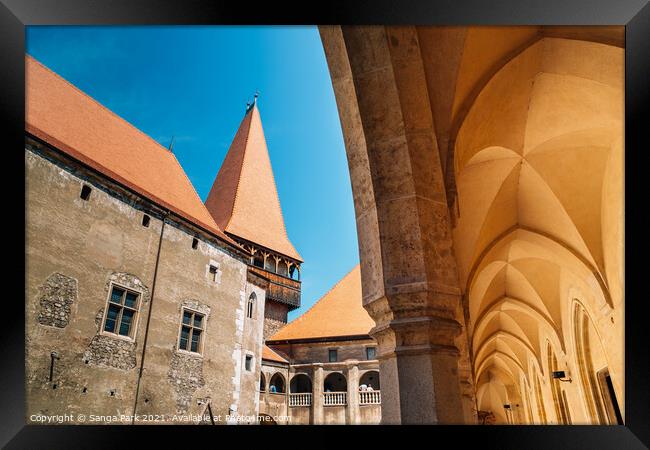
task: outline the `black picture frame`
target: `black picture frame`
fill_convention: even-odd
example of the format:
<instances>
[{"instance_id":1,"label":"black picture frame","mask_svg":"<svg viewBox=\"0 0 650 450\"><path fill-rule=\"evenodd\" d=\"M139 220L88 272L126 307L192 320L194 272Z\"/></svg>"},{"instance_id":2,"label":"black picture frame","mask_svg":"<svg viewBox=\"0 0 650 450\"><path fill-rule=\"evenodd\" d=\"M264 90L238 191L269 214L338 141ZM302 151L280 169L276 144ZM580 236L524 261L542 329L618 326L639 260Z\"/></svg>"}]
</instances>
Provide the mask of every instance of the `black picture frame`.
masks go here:
<instances>
[{"instance_id":1,"label":"black picture frame","mask_svg":"<svg viewBox=\"0 0 650 450\"><path fill-rule=\"evenodd\" d=\"M344 431L382 438L385 431L394 433L409 445L475 442L483 448L632 449L650 446L650 408L648 330L644 313L644 256L648 255L647 230L649 223L641 211L648 202L644 196L645 166L650 150L648 107L650 100L650 8L647 0L500 0L489 2L477 0L412 1L399 3L391 0L357 1L335 1L315 5L269 2L262 4L200 0L171 1L151 0L0 0L0 114L6 127L3 139L4 227L3 242L11 251L4 254L5 277L3 302L4 320L1 328L0 443L6 448L95 448L131 446L134 438L192 442L205 438L219 445L224 434L251 432L250 427L199 427L185 428L178 426L47 426L25 425L24 360L24 291L11 272L24 270L24 216L18 213L25 203L19 192L24 183L24 162L18 149L24 142L24 79L25 25L273 24L384 24L445 25L626 25L625 157L626 249L625 400L626 426L440 426L418 427L425 435L425 442L401 433L401 427L356 427ZM283 446L304 445L304 440L263 427L254 427L271 443ZM313 433L323 431L321 427L310 427L306 438L315 442ZM293 427L292 433L305 433L304 427ZM369 438L364 445L374 445L377 441Z\"/></svg>"}]
</instances>

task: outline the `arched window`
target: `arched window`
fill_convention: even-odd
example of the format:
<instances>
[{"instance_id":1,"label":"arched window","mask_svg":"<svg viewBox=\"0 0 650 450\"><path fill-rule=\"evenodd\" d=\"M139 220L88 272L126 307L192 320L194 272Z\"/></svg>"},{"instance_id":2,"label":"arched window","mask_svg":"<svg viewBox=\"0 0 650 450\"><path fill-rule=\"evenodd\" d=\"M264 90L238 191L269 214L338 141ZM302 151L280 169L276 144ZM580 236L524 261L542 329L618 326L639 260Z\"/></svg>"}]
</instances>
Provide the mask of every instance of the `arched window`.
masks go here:
<instances>
[{"instance_id":1,"label":"arched window","mask_svg":"<svg viewBox=\"0 0 650 450\"><path fill-rule=\"evenodd\" d=\"M281 373L275 373L270 380L269 391L272 393L285 393L285 380Z\"/></svg>"},{"instance_id":2,"label":"arched window","mask_svg":"<svg viewBox=\"0 0 650 450\"><path fill-rule=\"evenodd\" d=\"M247 317L249 318L253 318L253 315L255 310L256 296L256 295L253 291L249 297L247 307Z\"/></svg>"},{"instance_id":3,"label":"arched window","mask_svg":"<svg viewBox=\"0 0 650 450\"><path fill-rule=\"evenodd\" d=\"M304 374L297 374L291 379L290 386L290 393L312 393L312 384L311 380L308 375Z\"/></svg>"},{"instance_id":4,"label":"arched window","mask_svg":"<svg viewBox=\"0 0 650 450\"><path fill-rule=\"evenodd\" d=\"M260 383L259 388L260 392L265 392L266 388L266 381L263 371L260 375Z\"/></svg>"},{"instance_id":5,"label":"arched window","mask_svg":"<svg viewBox=\"0 0 650 450\"><path fill-rule=\"evenodd\" d=\"M333 372L326 377L324 381L324 388L325 392L347 392L347 381L345 376L341 373L337 372Z\"/></svg>"},{"instance_id":6,"label":"arched window","mask_svg":"<svg viewBox=\"0 0 650 450\"><path fill-rule=\"evenodd\" d=\"M291 279L298 281L300 280L300 271L297 265L292 265L289 271L289 275Z\"/></svg>"}]
</instances>

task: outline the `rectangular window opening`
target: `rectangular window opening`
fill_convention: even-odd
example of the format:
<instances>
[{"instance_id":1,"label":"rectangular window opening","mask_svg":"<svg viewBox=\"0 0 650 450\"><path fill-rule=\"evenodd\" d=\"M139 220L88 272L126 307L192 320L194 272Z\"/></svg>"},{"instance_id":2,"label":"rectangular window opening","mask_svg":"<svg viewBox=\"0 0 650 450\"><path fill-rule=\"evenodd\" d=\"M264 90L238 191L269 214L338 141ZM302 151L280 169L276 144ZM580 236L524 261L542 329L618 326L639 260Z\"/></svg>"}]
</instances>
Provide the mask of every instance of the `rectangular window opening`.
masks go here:
<instances>
[{"instance_id":1,"label":"rectangular window opening","mask_svg":"<svg viewBox=\"0 0 650 450\"><path fill-rule=\"evenodd\" d=\"M92 190L90 186L84 184L82 187L81 191L80 196L81 199L87 201L89 198Z\"/></svg>"},{"instance_id":2,"label":"rectangular window opening","mask_svg":"<svg viewBox=\"0 0 650 450\"><path fill-rule=\"evenodd\" d=\"M329 352L329 362L337 362L338 357L336 349L330 349Z\"/></svg>"},{"instance_id":3,"label":"rectangular window opening","mask_svg":"<svg viewBox=\"0 0 650 450\"><path fill-rule=\"evenodd\" d=\"M106 332L122 336L133 337L135 326L135 322L139 307L139 293L127 290L113 285L111 291L108 302L103 330Z\"/></svg>"},{"instance_id":4,"label":"rectangular window opening","mask_svg":"<svg viewBox=\"0 0 650 450\"><path fill-rule=\"evenodd\" d=\"M204 315L187 309L183 309L182 314L182 321L178 347L179 349L195 353L201 353L202 334L204 330Z\"/></svg>"},{"instance_id":5,"label":"rectangular window opening","mask_svg":"<svg viewBox=\"0 0 650 450\"><path fill-rule=\"evenodd\" d=\"M192 244L192 248L195 249L197 249L198 245L198 240L197 238L193 238Z\"/></svg>"},{"instance_id":6,"label":"rectangular window opening","mask_svg":"<svg viewBox=\"0 0 650 450\"><path fill-rule=\"evenodd\" d=\"M366 355L368 360L372 360L376 359L376 347L367 347L366 350Z\"/></svg>"},{"instance_id":7,"label":"rectangular window opening","mask_svg":"<svg viewBox=\"0 0 650 450\"><path fill-rule=\"evenodd\" d=\"M149 227L150 221L150 216L149 216L146 214L144 214L142 220L142 226L147 227Z\"/></svg>"},{"instance_id":8,"label":"rectangular window opening","mask_svg":"<svg viewBox=\"0 0 650 450\"><path fill-rule=\"evenodd\" d=\"M247 371L251 371L252 369L252 356L250 355L246 355L245 362L245 368Z\"/></svg>"}]
</instances>

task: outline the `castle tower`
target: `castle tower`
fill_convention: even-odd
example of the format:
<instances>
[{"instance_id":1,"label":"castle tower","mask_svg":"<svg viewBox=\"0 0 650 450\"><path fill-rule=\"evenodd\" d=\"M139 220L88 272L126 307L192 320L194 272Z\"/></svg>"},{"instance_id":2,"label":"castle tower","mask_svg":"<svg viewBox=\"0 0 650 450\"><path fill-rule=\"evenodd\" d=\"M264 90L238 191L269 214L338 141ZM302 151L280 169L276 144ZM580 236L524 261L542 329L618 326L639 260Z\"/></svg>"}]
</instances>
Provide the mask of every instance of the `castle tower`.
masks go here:
<instances>
[{"instance_id":1,"label":"castle tower","mask_svg":"<svg viewBox=\"0 0 650 450\"><path fill-rule=\"evenodd\" d=\"M208 210L222 230L250 253L250 270L270 280L266 295L264 333L265 339L286 324L288 312L299 307L301 294L300 271L301 257L290 241L287 235L258 107L256 101L249 106L214 182L205 204Z\"/></svg>"}]
</instances>

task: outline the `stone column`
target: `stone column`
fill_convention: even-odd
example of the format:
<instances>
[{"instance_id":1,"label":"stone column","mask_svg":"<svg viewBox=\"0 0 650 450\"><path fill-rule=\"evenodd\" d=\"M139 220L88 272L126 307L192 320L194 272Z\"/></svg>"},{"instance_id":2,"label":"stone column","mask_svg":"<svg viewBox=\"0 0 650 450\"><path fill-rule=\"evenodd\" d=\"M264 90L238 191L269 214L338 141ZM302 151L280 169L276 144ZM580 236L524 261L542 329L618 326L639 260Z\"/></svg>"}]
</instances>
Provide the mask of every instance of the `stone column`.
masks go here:
<instances>
[{"instance_id":1,"label":"stone column","mask_svg":"<svg viewBox=\"0 0 650 450\"><path fill-rule=\"evenodd\" d=\"M349 27L319 27L335 92L344 135L353 189L358 232L364 306L377 325L370 333L378 342L382 388L382 423L426 424L464 424L458 369L459 351L455 341L464 331L456 316L461 300L451 235L451 226L443 174L417 33L414 27L353 26Z\"/></svg>"},{"instance_id":2,"label":"stone column","mask_svg":"<svg viewBox=\"0 0 650 450\"><path fill-rule=\"evenodd\" d=\"M347 396L346 419L346 424L351 425L356 425L360 424L359 389L359 376L358 361L352 361L348 362L346 374L347 380Z\"/></svg>"},{"instance_id":3,"label":"stone column","mask_svg":"<svg viewBox=\"0 0 650 450\"><path fill-rule=\"evenodd\" d=\"M430 315L413 317L403 316L380 322L370 333L377 341L380 364L382 403L382 424L464 424L463 408L458 375L458 350L453 344L454 338L460 331L460 325L451 318Z\"/></svg>"},{"instance_id":4,"label":"stone column","mask_svg":"<svg viewBox=\"0 0 650 450\"><path fill-rule=\"evenodd\" d=\"M314 364L313 367L312 397L311 416L311 423L318 425L324 423L323 399L324 381L323 367L322 364Z\"/></svg>"}]
</instances>

